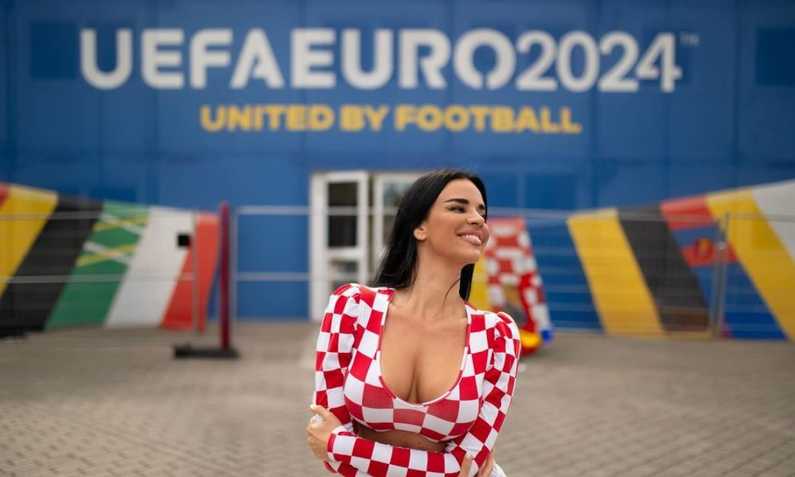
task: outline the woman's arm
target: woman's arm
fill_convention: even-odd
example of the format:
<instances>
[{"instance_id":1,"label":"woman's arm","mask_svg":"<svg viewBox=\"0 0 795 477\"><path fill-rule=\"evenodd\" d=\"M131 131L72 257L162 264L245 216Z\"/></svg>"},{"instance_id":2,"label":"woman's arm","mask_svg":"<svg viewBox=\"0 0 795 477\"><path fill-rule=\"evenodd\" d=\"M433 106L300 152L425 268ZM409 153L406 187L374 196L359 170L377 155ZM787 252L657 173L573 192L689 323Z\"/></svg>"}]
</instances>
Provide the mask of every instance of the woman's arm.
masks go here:
<instances>
[{"instance_id":1,"label":"woman's arm","mask_svg":"<svg viewBox=\"0 0 795 477\"><path fill-rule=\"evenodd\" d=\"M352 433L353 429L351 418L345 406L343 388L344 378L351 359L351 352L355 338L355 330L359 309L360 290L358 285L349 284L341 287L332 293L323 318L316 348L315 379L315 389L313 404L326 408L338 419L345 430ZM340 463L327 461L323 463L329 471L336 473L339 469Z\"/></svg>"},{"instance_id":2,"label":"woman's arm","mask_svg":"<svg viewBox=\"0 0 795 477\"><path fill-rule=\"evenodd\" d=\"M444 452L429 452L382 444L356 436L344 419L339 420L344 424L332 430L327 447L329 460L341 463L337 468L342 475L355 475L357 469L375 477L386 477L391 471L408 469L413 476L459 476L466 454L472 454L475 458L469 475L474 475L487 461L493 450L496 439L502 427L514 392L519 349L519 330L508 315L500 314L495 327L492 348L492 360L485 374L483 391L484 399L477 420L467 433L451 441Z\"/></svg>"}]
</instances>

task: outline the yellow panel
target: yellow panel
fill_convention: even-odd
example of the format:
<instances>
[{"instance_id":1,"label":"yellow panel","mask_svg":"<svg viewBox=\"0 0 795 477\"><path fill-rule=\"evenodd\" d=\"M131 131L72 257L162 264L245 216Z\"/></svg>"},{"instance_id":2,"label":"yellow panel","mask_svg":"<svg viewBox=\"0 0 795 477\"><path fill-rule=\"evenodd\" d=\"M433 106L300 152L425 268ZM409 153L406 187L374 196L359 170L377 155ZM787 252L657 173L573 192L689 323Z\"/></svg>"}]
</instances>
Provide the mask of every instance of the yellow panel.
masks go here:
<instances>
[{"instance_id":1,"label":"yellow panel","mask_svg":"<svg viewBox=\"0 0 795 477\"><path fill-rule=\"evenodd\" d=\"M751 190L746 189L730 192L707 195L707 203L711 213L717 219L724 218L728 212L732 214L728 229L728 240L753 283L789 340L795 341L795 264L784 246L756 203Z\"/></svg>"},{"instance_id":2,"label":"yellow panel","mask_svg":"<svg viewBox=\"0 0 795 477\"><path fill-rule=\"evenodd\" d=\"M622 228L614 208L586 215L574 215L568 221L568 226L586 275L603 328L608 334L662 334L663 330L655 304Z\"/></svg>"},{"instance_id":3,"label":"yellow panel","mask_svg":"<svg viewBox=\"0 0 795 477\"><path fill-rule=\"evenodd\" d=\"M469 303L475 307L482 310L491 310L491 304L488 295L488 278L485 267L485 260L482 256L481 259L476 263L473 276L473 281L469 299Z\"/></svg>"},{"instance_id":4,"label":"yellow panel","mask_svg":"<svg viewBox=\"0 0 795 477\"><path fill-rule=\"evenodd\" d=\"M0 277L6 278L13 277L17 269L40 233L57 203L57 195L53 193L19 186L10 186L8 195L0 207L0 238ZM0 297L5 290L7 285L4 281L0 283ZM25 214L17 218L11 216Z\"/></svg>"}]
</instances>

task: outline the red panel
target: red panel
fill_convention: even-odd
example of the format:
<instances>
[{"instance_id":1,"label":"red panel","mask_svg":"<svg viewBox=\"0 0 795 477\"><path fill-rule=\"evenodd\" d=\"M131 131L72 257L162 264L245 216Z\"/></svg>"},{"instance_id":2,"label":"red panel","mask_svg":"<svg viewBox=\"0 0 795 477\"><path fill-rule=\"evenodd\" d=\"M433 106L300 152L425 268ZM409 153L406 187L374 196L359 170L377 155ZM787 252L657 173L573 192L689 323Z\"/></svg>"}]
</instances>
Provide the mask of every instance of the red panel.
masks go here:
<instances>
[{"instance_id":1,"label":"red panel","mask_svg":"<svg viewBox=\"0 0 795 477\"><path fill-rule=\"evenodd\" d=\"M694 197L661 202L661 211L668 224L669 228L672 232L705 227L713 227L717 225L708 207L705 196ZM713 266L715 258L715 249L710 245L706 251L703 242L697 243L693 243L682 247L682 254L690 267ZM734 263L738 260L733 249L729 243L726 259L726 263Z\"/></svg>"},{"instance_id":2,"label":"red panel","mask_svg":"<svg viewBox=\"0 0 795 477\"><path fill-rule=\"evenodd\" d=\"M200 214L197 221L199 280L199 290L198 330L204 330L206 323L209 297L217 263L218 253L218 220L215 214ZM192 282L180 281L175 288L165 315L161 324L162 328L168 329L191 330L193 326L193 309ZM192 247L186 255L181 274L192 273L193 265L193 248Z\"/></svg>"},{"instance_id":3,"label":"red panel","mask_svg":"<svg viewBox=\"0 0 795 477\"><path fill-rule=\"evenodd\" d=\"M662 202L660 207L662 214L665 218L671 231L713 225L715 222L709 210L704 196L666 201Z\"/></svg>"},{"instance_id":4,"label":"red panel","mask_svg":"<svg viewBox=\"0 0 795 477\"><path fill-rule=\"evenodd\" d=\"M1 183L0 184L0 205L1 207L3 203L10 192L10 188L7 184Z\"/></svg>"},{"instance_id":5,"label":"red panel","mask_svg":"<svg viewBox=\"0 0 795 477\"><path fill-rule=\"evenodd\" d=\"M713 266L715 261L714 253L710 253L706 255L698 253L695 245L682 248L682 254L689 266L694 267ZM736 254L734 253L733 248L729 245L726 258L726 263L735 263L737 260Z\"/></svg>"}]
</instances>

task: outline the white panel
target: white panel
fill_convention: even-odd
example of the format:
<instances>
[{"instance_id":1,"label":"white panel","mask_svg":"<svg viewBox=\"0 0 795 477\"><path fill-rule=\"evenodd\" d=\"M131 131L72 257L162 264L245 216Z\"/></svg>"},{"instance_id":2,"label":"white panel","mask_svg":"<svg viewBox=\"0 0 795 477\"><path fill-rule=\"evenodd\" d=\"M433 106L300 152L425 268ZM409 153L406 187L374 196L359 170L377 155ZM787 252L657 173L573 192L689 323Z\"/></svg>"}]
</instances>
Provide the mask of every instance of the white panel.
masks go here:
<instances>
[{"instance_id":1,"label":"white panel","mask_svg":"<svg viewBox=\"0 0 795 477\"><path fill-rule=\"evenodd\" d=\"M753 194L758 206L767 218L769 223L788 252L794 263L795 261L795 180L772 185L753 188Z\"/></svg>"},{"instance_id":2,"label":"white panel","mask_svg":"<svg viewBox=\"0 0 795 477\"><path fill-rule=\"evenodd\" d=\"M182 233L192 233L193 225L191 214L163 208L151 207L148 222L135 254L130 263L119 291L116 295L106 322L106 327L143 326L159 326L166 311L187 254L187 248L177 248L177 234Z\"/></svg>"}]
</instances>

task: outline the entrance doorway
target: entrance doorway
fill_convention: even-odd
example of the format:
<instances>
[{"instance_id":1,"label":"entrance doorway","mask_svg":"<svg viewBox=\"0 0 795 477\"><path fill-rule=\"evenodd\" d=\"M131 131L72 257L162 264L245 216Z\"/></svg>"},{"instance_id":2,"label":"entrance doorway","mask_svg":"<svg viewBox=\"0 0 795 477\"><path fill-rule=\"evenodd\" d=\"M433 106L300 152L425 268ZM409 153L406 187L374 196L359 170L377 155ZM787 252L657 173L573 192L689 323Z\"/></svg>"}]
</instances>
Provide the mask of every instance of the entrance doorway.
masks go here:
<instances>
[{"instance_id":1,"label":"entrance doorway","mask_svg":"<svg viewBox=\"0 0 795 477\"><path fill-rule=\"evenodd\" d=\"M338 287L349 282L368 283L371 279L389 236L399 202L405 192L422 173L353 171L331 171L314 173L311 178L310 201L312 212L310 216L311 258L310 309L313 322L321 320L330 294Z\"/></svg>"}]
</instances>

